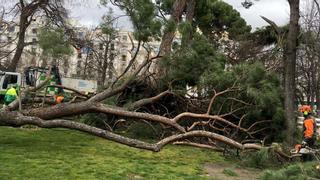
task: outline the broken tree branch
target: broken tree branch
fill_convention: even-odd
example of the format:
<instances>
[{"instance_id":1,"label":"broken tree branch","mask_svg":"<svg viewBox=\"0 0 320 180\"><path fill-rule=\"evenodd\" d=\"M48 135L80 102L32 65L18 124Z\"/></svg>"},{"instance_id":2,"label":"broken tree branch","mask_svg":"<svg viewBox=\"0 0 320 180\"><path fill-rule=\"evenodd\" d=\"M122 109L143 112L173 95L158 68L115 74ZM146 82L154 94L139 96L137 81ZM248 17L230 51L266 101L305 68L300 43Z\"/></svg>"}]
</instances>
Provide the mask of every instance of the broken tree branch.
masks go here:
<instances>
[{"instance_id":1,"label":"broken tree branch","mask_svg":"<svg viewBox=\"0 0 320 180\"><path fill-rule=\"evenodd\" d=\"M20 126L29 124L34 125L45 128L66 128L80 131L84 132L106 139L140 149L144 149L153 151L157 152L161 150L166 145L177 141L182 140L193 137L207 137L226 144L232 147L237 149L242 150L250 149L259 150L266 147L256 144L242 144L236 141L221 135L215 133L204 131L197 131L185 132L181 134L176 134L163 139L155 144L146 143L142 141L121 136L108 131L104 130L84 124L72 121L58 119L47 121L37 117L25 116L17 112L10 112L0 111L1 122L3 122L9 125ZM275 148L275 152L287 158L292 157L279 150Z\"/></svg>"},{"instance_id":2,"label":"broken tree branch","mask_svg":"<svg viewBox=\"0 0 320 180\"><path fill-rule=\"evenodd\" d=\"M134 110L142 106L153 103L154 102L171 93L169 92L171 91L166 90L168 91L165 91L161 93L156 96L150 98L142 99L131 104L127 109L130 110Z\"/></svg>"}]
</instances>

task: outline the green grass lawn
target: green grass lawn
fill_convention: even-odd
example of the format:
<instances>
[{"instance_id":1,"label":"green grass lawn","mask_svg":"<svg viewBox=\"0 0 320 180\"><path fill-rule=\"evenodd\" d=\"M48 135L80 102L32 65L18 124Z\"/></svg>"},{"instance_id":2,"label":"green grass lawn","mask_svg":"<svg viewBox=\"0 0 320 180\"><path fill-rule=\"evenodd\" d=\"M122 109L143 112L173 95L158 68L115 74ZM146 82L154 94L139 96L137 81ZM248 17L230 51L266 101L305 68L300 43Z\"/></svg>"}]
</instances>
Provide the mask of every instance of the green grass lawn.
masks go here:
<instances>
[{"instance_id":1,"label":"green grass lawn","mask_svg":"<svg viewBox=\"0 0 320 180\"><path fill-rule=\"evenodd\" d=\"M160 152L156 153L144 150L132 148L106 140L79 132L62 129L34 129L20 128L0 127L0 179L137 179L141 178L148 179L206 179L202 170L203 164L207 162L220 162L225 161L219 154L209 150L199 149L191 147L184 147L171 145L166 147Z\"/></svg>"}]
</instances>

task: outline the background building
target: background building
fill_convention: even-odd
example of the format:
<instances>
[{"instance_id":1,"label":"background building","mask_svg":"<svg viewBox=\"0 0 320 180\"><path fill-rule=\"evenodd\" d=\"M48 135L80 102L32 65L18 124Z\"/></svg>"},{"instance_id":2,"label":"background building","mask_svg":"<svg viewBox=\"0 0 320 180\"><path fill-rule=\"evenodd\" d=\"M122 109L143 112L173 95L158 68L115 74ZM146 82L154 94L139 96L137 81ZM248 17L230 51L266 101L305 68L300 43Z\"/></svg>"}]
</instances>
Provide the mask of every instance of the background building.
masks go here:
<instances>
[{"instance_id":1,"label":"background building","mask_svg":"<svg viewBox=\"0 0 320 180\"><path fill-rule=\"evenodd\" d=\"M98 80L100 77L101 68L107 66L105 76L107 82L114 79L124 72L137 50L138 43L134 38L132 31L117 29L115 37L111 39L104 35L99 28L94 29L80 26L74 26L74 31L78 39L86 43L76 48L72 48L74 52L70 55L62 58L54 62L59 68L61 76L77 78ZM27 30L25 38L25 42L28 44L24 49L17 71L22 72L25 67L32 66L41 66L43 67L53 63L51 57L44 56L38 42L38 36L42 27L46 25L46 21L43 19L35 19L31 24ZM17 36L19 29L17 23L7 23L6 26L0 27L0 56L1 54L0 64L4 65L9 62L13 56L15 48L17 45ZM147 55L154 56L159 52L160 42L158 41L152 41L144 45L146 48L141 47L135 61L132 65L133 70L145 59L149 56ZM102 63L104 60L107 64Z\"/></svg>"}]
</instances>

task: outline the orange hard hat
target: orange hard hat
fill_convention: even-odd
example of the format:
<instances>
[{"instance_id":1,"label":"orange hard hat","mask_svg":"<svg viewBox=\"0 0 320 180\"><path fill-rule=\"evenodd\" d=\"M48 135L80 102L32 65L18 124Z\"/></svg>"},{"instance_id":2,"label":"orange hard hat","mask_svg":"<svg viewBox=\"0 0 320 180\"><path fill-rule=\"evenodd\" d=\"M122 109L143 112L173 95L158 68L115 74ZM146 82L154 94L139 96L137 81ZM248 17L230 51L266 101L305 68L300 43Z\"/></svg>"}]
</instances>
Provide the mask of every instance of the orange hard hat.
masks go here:
<instances>
[{"instance_id":1,"label":"orange hard hat","mask_svg":"<svg viewBox=\"0 0 320 180\"><path fill-rule=\"evenodd\" d=\"M312 109L310 105L304 105L300 107L299 110L299 111L303 113L306 112L311 113Z\"/></svg>"}]
</instances>

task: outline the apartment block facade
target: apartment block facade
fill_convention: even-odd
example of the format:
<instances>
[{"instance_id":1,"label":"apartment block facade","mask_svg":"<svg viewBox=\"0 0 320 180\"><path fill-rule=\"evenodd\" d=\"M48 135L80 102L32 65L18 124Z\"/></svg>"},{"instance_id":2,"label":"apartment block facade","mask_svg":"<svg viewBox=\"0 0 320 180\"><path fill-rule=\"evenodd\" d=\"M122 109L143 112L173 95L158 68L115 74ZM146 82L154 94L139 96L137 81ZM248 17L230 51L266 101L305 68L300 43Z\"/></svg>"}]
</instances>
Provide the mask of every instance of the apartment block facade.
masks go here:
<instances>
[{"instance_id":1,"label":"apartment block facade","mask_svg":"<svg viewBox=\"0 0 320 180\"><path fill-rule=\"evenodd\" d=\"M52 57L44 56L38 42L38 36L42 27L47 23L44 19L35 19L30 25L27 30L24 41L30 45L25 46L24 51L19 63L17 71L22 72L25 67L32 66L45 66L53 64L53 63L59 67L61 76L85 79L98 80L100 77L101 68L105 61L106 70L105 77L106 81L110 81L114 79L124 72L137 51L138 42L134 39L133 32L129 30L116 29L116 34L112 39L108 39L107 35L104 35L100 28L93 29L79 26L75 26L74 30L78 39L82 39L90 43L88 43L77 48L72 47L74 53L54 61L52 61ZM0 27L0 64L5 66L12 58L18 41L17 37L19 30L17 23L7 23ZM152 41L144 45L145 48L141 47L132 66L131 70L136 68L144 59L155 55L159 52L160 42L158 41Z\"/></svg>"}]
</instances>

